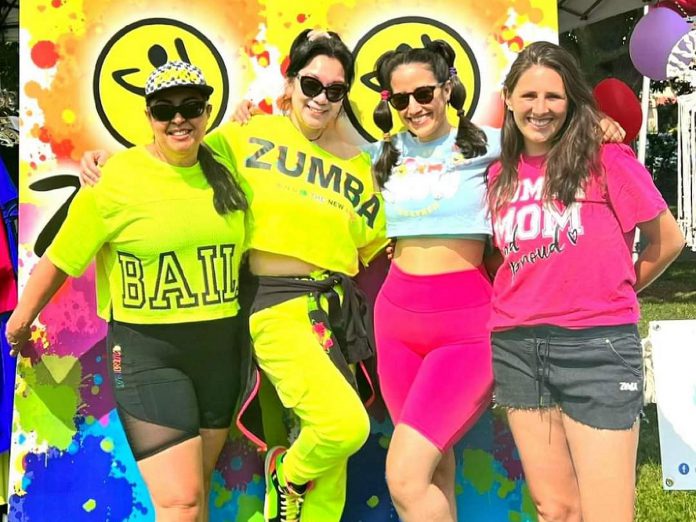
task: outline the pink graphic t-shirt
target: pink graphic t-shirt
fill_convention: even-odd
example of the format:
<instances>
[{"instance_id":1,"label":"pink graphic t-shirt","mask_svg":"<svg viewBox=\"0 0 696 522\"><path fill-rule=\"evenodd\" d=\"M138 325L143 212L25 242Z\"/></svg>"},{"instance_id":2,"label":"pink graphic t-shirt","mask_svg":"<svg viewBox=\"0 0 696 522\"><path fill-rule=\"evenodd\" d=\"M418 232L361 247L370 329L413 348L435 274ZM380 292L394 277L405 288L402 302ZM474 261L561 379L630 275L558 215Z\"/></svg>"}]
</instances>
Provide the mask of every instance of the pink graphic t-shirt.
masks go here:
<instances>
[{"instance_id":1,"label":"pink graphic t-shirt","mask_svg":"<svg viewBox=\"0 0 696 522\"><path fill-rule=\"evenodd\" d=\"M517 191L511 202L502 208L493 218L495 244L501 251L504 261L495 278L490 327L494 332L520 326L551 325L569 328L580 328L637 323L639 316L639 307L633 286L636 279L632 258L632 247L636 224L656 218L667 206L648 172L637 160L629 147L618 144L602 145L601 162L604 172L591 176L584 190L579 191L575 202L567 206L555 200L550 203L542 202L544 157L522 157L518 166L519 179ZM489 173L489 184L500 172L500 163L495 163Z\"/></svg>"}]
</instances>

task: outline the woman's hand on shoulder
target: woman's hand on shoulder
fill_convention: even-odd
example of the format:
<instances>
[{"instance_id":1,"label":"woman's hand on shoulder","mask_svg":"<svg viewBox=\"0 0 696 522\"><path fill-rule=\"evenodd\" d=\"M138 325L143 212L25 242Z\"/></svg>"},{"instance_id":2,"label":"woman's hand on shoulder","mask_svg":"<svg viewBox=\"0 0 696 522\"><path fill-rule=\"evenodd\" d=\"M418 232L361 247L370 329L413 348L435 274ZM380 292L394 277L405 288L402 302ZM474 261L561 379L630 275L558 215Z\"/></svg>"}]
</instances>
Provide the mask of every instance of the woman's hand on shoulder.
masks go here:
<instances>
[{"instance_id":1,"label":"woman's hand on shoulder","mask_svg":"<svg viewBox=\"0 0 696 522\"><path fill-rule=\"evenodd\" d=\"M264 113L257 106L253 104L251 100L244 99L236 106L231 118L233 122L234 121L242 125L248 124L253 116Z\"/></svg>"},{"instance_id":2,"label":"woman's hand on shoulder","mask_svg":"<svg viewBox=\"0 0 696 522\"><path fill-rule=\"evenodd\" d=\"M83 155L80 162L80 169L79 176L81 185L93 186L98 182L101 176L101 168L112 154L107 151L102 149L86 151Z\"/></svg>"},{"instance_id":3,"label":"woman's hand on shoulder","mask_svg":"<svg viewBox=\"0 0 696 522\"><path fill-rule=\"evenodd\" d=\"M599 124L603 143L622 143L626 135L626 132L620 124L616 120L604 114Z\"/></svg>"}]
</instances>

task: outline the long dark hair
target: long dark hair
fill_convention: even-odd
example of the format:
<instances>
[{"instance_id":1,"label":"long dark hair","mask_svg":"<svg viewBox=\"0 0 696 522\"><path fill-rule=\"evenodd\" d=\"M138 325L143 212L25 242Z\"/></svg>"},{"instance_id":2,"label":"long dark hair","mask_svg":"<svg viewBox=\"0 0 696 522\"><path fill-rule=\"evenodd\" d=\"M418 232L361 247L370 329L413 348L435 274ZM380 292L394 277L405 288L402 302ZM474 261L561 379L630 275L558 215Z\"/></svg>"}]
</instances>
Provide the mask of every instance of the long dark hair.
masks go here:
<instances>
[{"instance_id":1,"label":"long dark hair","mask_svg":"<svg viewBox=\"0 0 696 522\"><path fill-rule=\"evenodd\" d=\"M520 53L514 62L504 82L504 96L510 96L523 73L533 66L537 65L551 69L558 73L562 79L568 103L566 119L562 127L554 138L551 149L546 158L543 197L545 201L555 198L567 205L575 201L576 194L593 173L600 172L599 151L601 140L599 129L600 115L591 90L573 56L563 48L549 42L536 42L531 44ZM494 180L489 189L488 199L490 211L495 212L512 199L517 188L518 178L517 166L524 147L524 139L515 122L513 112L506 109L502 133L501 173Z\"/></svg>"},{"instance_id":2,"label":"long dark hair","mask_svg":"<svg viewBox=\"0 0 696 522\"><path fill-rule=\"evenodd\" d=\"M201 143L198 150L197 158L206 179L212 188L214 193L213 198L214 207L218 214L222 215L239 210L246 211L248 208L248 201L236 178L225 165L217 161L207 145Z\"/></svg>"},{"instance_id":3,"label":"long dark hair","mask_svg":"<svg viewBox=\"0 0 696 522\"><path fill-rule=\"evenodd\" d=\"M306 29L299 33L292 43L289 54L289 63L285 74L286 78L295 78L303 67L317 56L326 56L334 58L340 62L344 70L345 81L350 87L354 78L354 55L341 39L339 35L332 31L327 31L323 34L309 35L314 30ZM282 95L278 100L278 104L283 111L289 108L290 101L288 97ZM344 108L348 102L346 96L343 100Z\"/></svg>"},{"instance_id":4,"label":"long dark hair","mask_svg":"<svg viewBox=\"0 0 696 522\"><path fill-rule=\"evenodd\" d=\"M387 51L379 57L375 65L376 78L382 90L387 92L374 110L373 117L375 123L385 135L380 155L373 168L380 186L384 186L393 168L399 162L400 152L391 142L390 135L393 124L391 111L388 102L388 96L391 92L391 77L394 70L401 65L415 63L424 64L430 69L439 83L451 82L451 91L449 103L457 112L459 123L455 143L467 159L485 154L487 149L487 141L485 133L469 120L463 108L466 97L466 91L454 68L455 52L449 44L442 40L433 40L421 48Z\"/></svg>"},{"instance_id":5,"label":"long dark hair","mask_svg":"<svg viewBox=\"0 0 696 522\"><path fill-rule=\"evenodd\" d=\"M218 214L223 215L239 210L246 211L248 208L248 201L236 178L226 166L216 160L212 152L204 143L200 143L197 154L197 159L208 183L213 188L213 202L215 210ZM156 96L148 100L148 106L157 98ZM203 99L207 102L209 98L205 97ZM209 104L206 110L210 110Z\"/></svg>"}]
</instances>

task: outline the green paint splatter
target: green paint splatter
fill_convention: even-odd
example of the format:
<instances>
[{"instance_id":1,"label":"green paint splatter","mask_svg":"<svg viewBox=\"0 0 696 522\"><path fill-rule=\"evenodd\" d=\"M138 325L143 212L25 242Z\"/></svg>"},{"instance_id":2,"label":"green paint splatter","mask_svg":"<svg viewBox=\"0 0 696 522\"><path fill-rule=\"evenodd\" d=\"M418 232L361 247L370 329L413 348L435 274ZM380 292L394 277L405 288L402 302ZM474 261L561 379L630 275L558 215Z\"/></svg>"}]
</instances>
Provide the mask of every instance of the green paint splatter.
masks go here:
<instances>
[{"instance_id":1,"label":"green paint splatter","mask_svg":"<svg viewBox=\"0 0 696 522\"><path fill-rule=\"evenodd\" d=\"M375 495L372 495L367 501L368 508L369 507L375 509L379 504L379 497Z\"/></svg>"},{"instance_id":2,"label":"green paint splatter","mask_svg":"<svg viewBox=\"0 0 696 522\"><path fill-rule=\"evenodd\" d=\"M90 392L91 390L92 395L98 395L100 390L100 387L95 385L96 386L92 386Z\"/></svg>"},{"instance_id":3,"label":"green paint splatter","mask_svg":"<svg viewBox=\"0 0 696 522\"><path fill-rule=\"evenodd\" d=\"M235 522L263 522L263 500L255 496L247 495L240 495L237 502L238 510L238 514Z\"/></svg>"},{"instance_id":4,"label":"green paint splatter","mask_svg":"<svg viewBox=\"0 0 696 522\"><path fill-rule=\"evenodd\" d=\"M224 485L218 482L212 482L212 491L214 498L213 504L214 502L215 507L220 508L227 504L231 501L233 496L232 491L224 487Z\"/></svg>"},{"instance_id":5,"label":"green paint splatter","mask_svg":"<svg viewBox=\"0 0 696 522\"><path fill-rule=\"evenodd\" d=\"M516 486L515 482L498 472L495 467L495 460L492 455L482 450L464 450L464 465L462 471L464 478L469 481L479 494L490 492L496 483L499 484L497 496L502 499L506 498L510 493L514 492Z\"/></svg>"},{"instance_id":6,"label":"green paint splatter","mask_svg":"<svg viewBox=\"0 0 696 522\"><path fill-rule=\"evenodd\" d=\"M46 442L60 450L67 450L76 431L74 421L80 401L79 390L81 379L81 365L77 359L71 356L61 357L47 354L38 364L24 368L22 374L27 387L26 395L15 402L21 430L26 433L35 432L38 443Z\"/></svg>"},{"instance_id":7,"label":"green paint splatter","mask_svg":"<svg viewBox=\"0 0 696 522\"><path fill-rule=\"evenodd\" d=\"M529 520L537 520L537 514L534 502L532 498L528 487L525 482L522 487L522 511L529 516Z\"/></svg>"},{"instance_id":8,"label":"green paint splatter","mask_svg":"<svg viewBox=\"0 0 696 522\"><path fill-rule=\"evenodd\" d=\"M464 461L462 469L462 474L465 479L470 482L479 494L483 494L491 490L493 486L494 481L493 456L482 450L474 450L468 449L464 451Z\"/></svg>"},{"instance_id":9,"label":"green paint splatter","mask_svg":"<svg viewBox=\"0 0 696 522\"><path fill-rule=\"evenodd\" d=\"M498 491L498 497L502 499L506 498L510 493L514 492L516 486L515 482L499 474L496 474L496 479L498 479L500 483L500 487Z\"/></svg>"},{"instance_id":10,"label":"green paint splatter","mask_svg":"<svg viewBox=\"0 0 696 522\"><path fill-rule=\"evenodd\" d=\"M387 449L389 445L390 441L390 437L385 436L381 436L378 442L379 446L385 449Z\"/></svg>"},{"instance_id":11,"label":"green paint splatter","mask_svg":"<svg viewBox=\"0 0 696 522\"><path fill-rule=\"evenodd\" d=\"M114 449L114 445L113 440L108 437L106 437L100 442L100 446L103 451L109 453L113 451Z\"/></svg>"},{"instance_id":12,"label":"green paint splatter","mask_svg":"<svg viewBox=\"0 0 696 522\"><path fill-rule=\"evenodd\" d=\"M82 506L85 511L89 512L93 511L96 507L96 501L93 499L89 499L89 500L85 502Z\"/></svg>"}]
</instances>

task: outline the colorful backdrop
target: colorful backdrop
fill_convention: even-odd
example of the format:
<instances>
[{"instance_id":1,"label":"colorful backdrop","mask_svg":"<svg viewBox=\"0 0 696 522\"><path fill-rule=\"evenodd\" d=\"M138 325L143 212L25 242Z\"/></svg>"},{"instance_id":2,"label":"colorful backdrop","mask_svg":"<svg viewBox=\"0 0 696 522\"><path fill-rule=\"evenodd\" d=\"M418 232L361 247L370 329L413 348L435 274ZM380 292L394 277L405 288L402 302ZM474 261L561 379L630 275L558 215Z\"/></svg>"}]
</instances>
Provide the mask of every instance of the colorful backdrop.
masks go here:
<instances>
[{"instance_id":1,"label":"colorful backdrop","mask_svg":"<svg viewBox=\"0 0 696 522\"><path fill-rule=\"evenodd\" d=\"M290 2L282 0L122 0L114 3L97 0L25 0L21 6L21 210L20 229L21 285L54 235L79 184L76 177L82 152L96 148L117 149L150 139L143 109L143 84L153 68L171 59L184 59L201 66L214 87L212 127L227 118L236 100L250 96L265 110L273 113L291 40L301 29L318 27L336 30L357 53L357 74L344 124L367 139L377 134L370 114L379 97L370 71L377 55L398 45L420 46L426 39L445 38L456 47L458 69L468 91L466 108L475 122L497 126L501 118L500 87L505 71L519 50L534 39L557 40L556 2L552 0L488 0L484 2L393 0L345 0ZM10 481L10 521L153 521L152 507L117 418L107 378L104 351L105 324L96 318L92 270L82 278L69 281L38 319L29 356L20 361L16 394ZM457 447L460 520L491 522L533 520L532 507L512 440L500 415L494 411L486 415ZM211 499L213 521L259 521L264 487L260 457L252 446L234 434L221 455ZM397 520L384 483L384 458L392 427L382 406L372 408L372 436L350 463L348 502L344 519L351 522Z\"/></svg>"}]
</instances>

